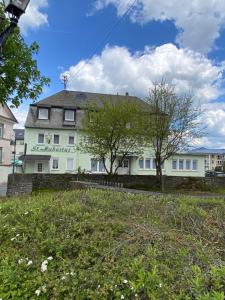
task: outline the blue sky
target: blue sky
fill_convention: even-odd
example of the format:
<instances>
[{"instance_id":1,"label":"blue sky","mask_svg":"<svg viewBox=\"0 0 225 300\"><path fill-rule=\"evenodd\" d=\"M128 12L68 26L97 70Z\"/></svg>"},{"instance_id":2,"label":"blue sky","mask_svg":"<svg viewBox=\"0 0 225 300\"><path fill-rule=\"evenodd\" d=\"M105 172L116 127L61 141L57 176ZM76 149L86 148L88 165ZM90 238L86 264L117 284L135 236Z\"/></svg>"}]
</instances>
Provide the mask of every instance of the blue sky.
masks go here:
<instances>
[{"instance_id":1,"label":"blue sky","mask_svg":"<svg viewBox=\"0 0 225 300\"><path fill-rule=\"evenodd\" d=\"M22 18L20 24L22 34L28 44L37 41L40 46L40 52L37 59L42 74L51 78L51 85L45 89L41 99L64 88L59 77L64 73L69 77L68 89L108 93L119 93L123 94L127 91L131 94L144 98L148 95L148 91L152 84L164 78L170 83L175 84L178 92L192 91L196 100L196 104L200 102L205 112L203 120L208 127L208 135L195 143L196 146L204 145L212 147L225 147L225 118L224 83L225 53L225 0L204 0L135 0L75 0L58 1L54 0L31 0L27 12ZM23 124L30 101L26 100L24 104L14 112L20 121L20 127Z\"/></svg>"}]
</instances>

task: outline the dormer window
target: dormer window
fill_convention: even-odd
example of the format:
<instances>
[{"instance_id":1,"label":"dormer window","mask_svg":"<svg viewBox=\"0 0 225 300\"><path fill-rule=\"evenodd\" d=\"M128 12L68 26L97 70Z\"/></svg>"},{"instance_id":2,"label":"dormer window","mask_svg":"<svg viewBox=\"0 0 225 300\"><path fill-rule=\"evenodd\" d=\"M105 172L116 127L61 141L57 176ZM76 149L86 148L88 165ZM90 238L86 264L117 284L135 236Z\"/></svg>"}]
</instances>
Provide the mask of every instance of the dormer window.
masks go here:
<instances>
[{"instance_id":1,"label":"dormer window","mask_svg":"<svg viewBox=\"0 0 225 300\"><path fill-rule=\"evenodd\" d=\"M38 108L38 119L43 120L48 120L49 118L49 109L47 108Z\"/></svg>"},{"instance_id":2,"label":"dormer window","mask_svg":"<svg viewBox=\"0 0 225 300\"><path fill-rule=\"evenodd\" d=\"M65 110L64 119L66 121L74 122L75 120L75 111L73 110Z\"/></svg>"}]
</instances>

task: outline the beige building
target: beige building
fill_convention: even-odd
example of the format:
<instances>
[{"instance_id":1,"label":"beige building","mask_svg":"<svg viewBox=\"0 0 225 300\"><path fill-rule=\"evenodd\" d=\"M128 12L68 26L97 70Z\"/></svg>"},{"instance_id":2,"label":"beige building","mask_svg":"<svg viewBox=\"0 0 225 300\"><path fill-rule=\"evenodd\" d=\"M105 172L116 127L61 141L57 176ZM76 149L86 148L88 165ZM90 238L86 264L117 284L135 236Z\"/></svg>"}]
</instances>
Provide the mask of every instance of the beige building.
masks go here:
<instances>
[{"instance_id":1,"label":"beige building","mask_svg":"<svg viewBox=\"0 0 225 300\"><path fill-rule=\"evenodd\" d=\"M189 152L192 153L204 155L205 155L205 171L210 170L217 170L215 171L223 170L223 168L225 161L225 149L209 149L202 147L200 148L195 149Z\"/></svg>"},{"instance_id":2,"label":"beige building","mask_svg":"<svg viewBox=\"0 0 225 300\"><path fill-rule=\"evenodd\" d=\"M15 117L7 105L6 104L0 106L0 184L7 182L7 178L8 176L12 171L12 163L11 165L13 147L11 141L14 140L14 136L13 127L16 123L18 123Z\"/></svg>"}]
</instances>

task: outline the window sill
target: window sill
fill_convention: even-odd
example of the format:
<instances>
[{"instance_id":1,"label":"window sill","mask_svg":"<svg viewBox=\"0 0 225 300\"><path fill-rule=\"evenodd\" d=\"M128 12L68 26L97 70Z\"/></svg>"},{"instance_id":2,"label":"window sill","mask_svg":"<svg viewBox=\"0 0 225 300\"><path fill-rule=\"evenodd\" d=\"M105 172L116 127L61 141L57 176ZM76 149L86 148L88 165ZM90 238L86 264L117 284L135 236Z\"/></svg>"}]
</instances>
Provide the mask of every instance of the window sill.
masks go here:
<instances>
[{"instance_id":1,"label":"window sill","mask_svg":"<svg viewBox=\"0 0 225 300\"><path fill-rule=\"evenodd\" d=\"M177 170L173 169L172 172L197 172L200 170L184 170L186 169L182 170Z\"/></svg>"}]
</instances>

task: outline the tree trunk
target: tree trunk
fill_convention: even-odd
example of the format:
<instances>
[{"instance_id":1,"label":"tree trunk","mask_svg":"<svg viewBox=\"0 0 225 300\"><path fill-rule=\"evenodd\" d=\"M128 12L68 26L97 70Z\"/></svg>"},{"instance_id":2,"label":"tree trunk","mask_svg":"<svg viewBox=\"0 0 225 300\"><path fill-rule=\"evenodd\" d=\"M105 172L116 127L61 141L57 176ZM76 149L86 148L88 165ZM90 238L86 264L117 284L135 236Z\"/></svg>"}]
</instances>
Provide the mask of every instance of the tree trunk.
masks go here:
<instances>
[{"instance_id":1,"label":"tree trunk","mask_svg":"<svg viewBox=\"0 0 225 300\"><path fill-rule=\"evenodd\" d=\"M160 189L162 191L164 191L163 177L162 172L162 165L161 158L162 157L158 156L156 158L156 176L158 180Z\"/></svg>"}]
</instances>

